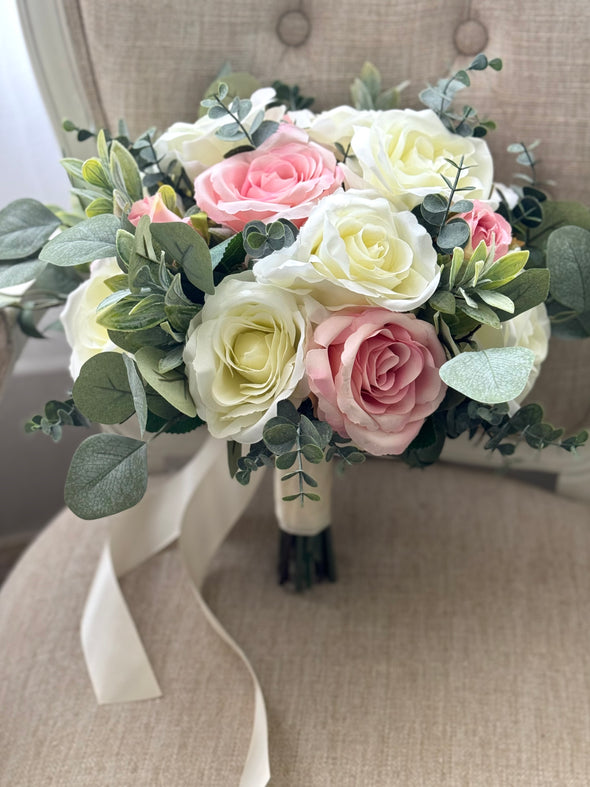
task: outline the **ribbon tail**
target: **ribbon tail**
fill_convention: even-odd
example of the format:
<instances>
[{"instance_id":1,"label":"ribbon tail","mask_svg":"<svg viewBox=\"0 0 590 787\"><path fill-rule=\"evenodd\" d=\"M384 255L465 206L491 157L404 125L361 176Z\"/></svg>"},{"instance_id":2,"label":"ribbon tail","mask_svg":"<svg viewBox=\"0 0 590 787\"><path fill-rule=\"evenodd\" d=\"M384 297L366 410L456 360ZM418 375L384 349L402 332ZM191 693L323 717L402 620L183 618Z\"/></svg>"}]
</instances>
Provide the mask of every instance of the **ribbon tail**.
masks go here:
<instances>
[{"instance_id":1,"label":"ribbon tail","mask_svg":"<svg viewBox=\"0 0 590 787\"><path fill-rule=\"evenodd\" d=\"M246 488L229 478L225 464L225 445L217 444L214 448L217 454L211 453L211 462L207 476L207 481L193 498L187 509L180 535L180 549L193 585L195 595L210 625L242 661L249 673L253 683L255 696L253 725L249 748L239 787L264 787L270 780L267 715L262 691L254 669L244 652L223 627L201 596L201 588L211 561L217 550L253 497L263 475L262 470L257 471Z\"/></svg>"}]
</instances>

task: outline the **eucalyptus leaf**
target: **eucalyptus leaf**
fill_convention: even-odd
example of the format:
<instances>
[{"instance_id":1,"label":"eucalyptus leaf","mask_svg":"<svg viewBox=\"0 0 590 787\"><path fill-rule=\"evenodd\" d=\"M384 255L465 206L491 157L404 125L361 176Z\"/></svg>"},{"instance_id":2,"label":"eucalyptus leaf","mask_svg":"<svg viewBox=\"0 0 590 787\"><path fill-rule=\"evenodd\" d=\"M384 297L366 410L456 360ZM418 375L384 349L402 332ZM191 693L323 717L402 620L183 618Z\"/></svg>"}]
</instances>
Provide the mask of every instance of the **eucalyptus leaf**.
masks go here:
<instances>
[{"instance_id":1,"label":"eucalyptus leaf","mask_svg":"<svg viewBox=\"0 0 590 787\"><path fill-rule=\"evenodd\" d=\"M451 252L454 247L464 247L470 239L470 229L468 224L462 219L457 218L450 221L442 227L437 238L437 242L440 248L444 251Z\"/></svg>"},{"instance_id":2,"label":"eucalyptus leaf","mask_svg":"<svg viewBox=\"0 0 590 787\"><path fill-rule=\"evenodd\" d=\"M77 408L93 422L104 424L119 424L128 419L135 412L134 398L131 391L126 364L122 355L117 352L103 352L93 356L84 363L74 383L72 395Z\"/></svg>"},{"instance_id":3,"label":"eucalyptus leaf","mask_svg":"<svg viewBox=\"0 0 590 787\"><path fill-rule=\"evenodd\" d=\"M37 252L60 225L60 220L47 208L41 203L33 199L24 198L16 200L10 203L0 211L0 260L20 260L31 256Z\"/></svg>"},{"instance_id":4,"label":"eucalyptus leaf","mask_svg":"<svg viewBox=\"0 0 590 787\"><path fill-rule=\"evenodd\" d=\"M0 264L0 289L25 283L34 280L41 271L45 268L45 264L37 260L27 260L16 264L6 265Z\"/></svg>"},{"instance_id":5,"label":"eucalyptus leaf","mask_svg":"<svg viewBox=\"0 0 590 787\"><path fill-rule=\"evenodd\" d=\"M90 218L62 232L44 246L39 256L41 261L51 263L58 266L67 266L84 264L101 258L112 257L116 255L116 236L121 224L120 219L113 215L104 214Z\"/></svg>"},{"instance_id":6,"label":"eucalyptus leaf","mask_svg":"<svg viewBox=\"0 0 590 787\"><path fill-rule=\"evenodd\" d=\"M493 348L476 352L465 352L446 362L439 370L441 379L450 387L478 402L493 404L511 401L521 394L525 387L534 364L535 354L527 348L517 346L511 347Z\"/></svg>"},{"instance_id":7,"label":"eucalyptus leaf","mask_svg":"<svg viewBox=\"0 0 590 787\"><path fill-rule=\"evenodd\" d=\"M73 457L65 483L65 502L76 515L83 519L95 519L112 515L136 505L144 495L147 487L147 446L145 442L115 434L98 434L90 437L80 444Z\"/></svg>"},{"instance_id":8,"label":"eucalyptus leaf","mask_svg":"<svg viewBox=\"0 0 590 787\"><path fill-rule=\"evenodd\" d=\"M550 290L552 295L557 301L579 313L590 310L590 231L577 226L566 226L555 230L549 237L547 243L547 266L551 276Z\"/></svg>"}]
</instances>

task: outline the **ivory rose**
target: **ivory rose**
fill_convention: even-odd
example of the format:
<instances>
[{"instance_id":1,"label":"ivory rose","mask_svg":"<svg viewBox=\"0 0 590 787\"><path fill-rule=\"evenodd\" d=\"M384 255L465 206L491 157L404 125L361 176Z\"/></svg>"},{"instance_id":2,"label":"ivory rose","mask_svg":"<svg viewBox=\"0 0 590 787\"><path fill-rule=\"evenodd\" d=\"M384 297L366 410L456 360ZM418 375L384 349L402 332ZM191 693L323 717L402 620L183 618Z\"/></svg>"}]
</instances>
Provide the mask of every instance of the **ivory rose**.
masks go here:
<instances>
[{"instance_id":1,"label":"ivory rose","mask_svg":"<svg viewBox=\"0 0 590 787\"><path fill-rule=\"evenodd\" d=\"M469 225L471 236L467 251L474 251L482 240L488 249L494 244L495 248L494 259L498 260L508 252L512 239L512 233L510 224L488 204L479 200L471 200L473 204L472 210L460 215Z\"/></svg>"},{"instance_id":2,"label":"ivory rose","mask_svg":"<svg viewBox=\"0 0 590 787\"><path fill-rule=\"evenodd\" d=\"M60 316L68 343L71 348L71 353L69 370L73 379L77 378L84 363L91 357L102 352L113 351L124 352L110 340L107 329L96 322L96 311L98 306L111 292L104 280L122 273L114 257L94 261L90 268L90 277L68 295L65 307Z\"/></svg>"},{"instance_id":3,"label":"ivory rose","mask_svg":"<svg viewBox=\"0 0 590 787\"><path fill-rule=\"evenodd\" d=\"M549 318L545 304L540 304L535 307L502 323L498 329L488 325L483 325L474 333L473 337L480 349L521 346L532 350L535 356L534 364L525 387L521 394L514 400L514 409L522 402L533 387L548 352L548 346L551 330Z\"/></svg>"},{"instance_id":4,"label":"ivory rose","mask_svg":"<svg viewBox=\"0 0 590 787\"><path fill-rule=\"evenodd\" d=\"M226 277L217 287L214 295L207 296L202 310L190 324L184 356L190 392L196 404L198 413L214 437L252 443L261 440L264 424L276 415L278 402L289 398L298 405L309 391L304 381L304 357L307 341L308 325L305 304L300 304L294 296L275 287L254 281L250 271Z\"/></svg>"},{"instance_id":5,"label":"ivory rose","mask_svg":"<svg viewBox=\"0 0 590 787\"><path fill-rule=\"evenodd\" d=\"M253 268L257 280L275 284L286 289L310 294L320 303L331 310L351 305L376 305L395 311L410 311L422 304L434 293L440 276L436 253L429 235L409 211L396 212L389 201L375 193L351 190L336 193L324 199L315 207L294 244L259 260Z\"/></svg>"},{"instance_id":6,"label":"ivory rose","mask_svg":"<svg viewBox=\"0 0 590 787\"><path fill-rule=\"evenodd\" d=\"M224 160L224 155L236 146L235 142L223 140L216 135L216 131L230 120L227 116L212 119L205 115L193 123L178 122L169 127L158 139L155 144L155 149L159 158L163 158L161 165L165 168L168 163L174 159L179 160L191 180L207 168ZM243 121L247 129L260 110L265 112L265 119L279 121L284 115L284 107L265 108L277 97L274 88L266 87L256 91L251 95L252 108Z\"/></svg>"},{"instance_id":7,"label":"ivory rose","mask_svg":"<svg viewBox=\"0 0 590 787\"><path fill-rule=\"evenodd\" d=\"M469 192L469 198L487 199L491 194L493 179L493 162L488 146L481 138L462 137L449 131L431 109L419 110L386 110L376 116L370 126L355 128L351 141L351 146L362 174L362 180L351 175L347 180L350 186L374 188L393 202L398 209L412 209L422 202L426 194L443 192L446 188L442 175L453 181L457 170L446 159L458 163L464 156L464 166L471 168L460 177L459 187L473 186L474 190Z\"/></svg>"},{"instance_id":8,"label":"ivory rose","mask_svg":"<svg viewBox=\"0 0 590 787\"><path fill-rule=\"evenodd\" d=\"M301 227L313 207L320 199L336 190L343 180L334 155L329 151L310 141L306 133L292 125L285 123L256 150L235 155L211 167L195 179L195 199L200 209L206 212L213 220L238 232L251 220L271 221L284 217Z\"/></svg>"},{"instance_id":9,"label":"ivory rose","mask_svg":"<svg viewBox=\"0 0 590 787\"><path fill-rule=\"evenodd\" d=\"M392 313L383 309L374 308L358 312L343 312L332 315L315 329L311 348L306 356L306 369L311 390L317 397L318 417L328 422L340 435L350 437L358 447L374 455L400 455L418 434L426 417L434 412L444 397L446 388L439 375L439 369L446 359L444 350L432 326L410 314Z\"/></svg>"}]
</instances>

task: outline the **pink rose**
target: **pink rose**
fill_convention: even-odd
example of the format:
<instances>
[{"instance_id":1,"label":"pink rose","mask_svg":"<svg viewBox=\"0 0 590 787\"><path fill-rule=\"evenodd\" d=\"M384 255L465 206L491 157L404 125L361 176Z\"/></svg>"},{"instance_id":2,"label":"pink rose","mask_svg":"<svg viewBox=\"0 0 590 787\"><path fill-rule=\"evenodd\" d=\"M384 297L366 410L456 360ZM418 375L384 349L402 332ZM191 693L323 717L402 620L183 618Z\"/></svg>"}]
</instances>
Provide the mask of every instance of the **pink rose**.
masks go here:
<instances>
[{"instance_id":1,"label":"pink rose","mask_svg":"<svg viewBox=\"0 0 590 787\"><path fill-rule=\"evenodd\" d=\"M284 217L299 226L305 222L315 204L323 197L335 191L342 183L342 176L333 153L310 141L306 132L284 122L258 149L235 155L210 167L195 179L195 198L199 208L207 213L213 220L238 232L251 220L271 221Z\"/></svg>"},{"instance_id":2,"label":"pink rose","mask_svg":"<svg viewBox=\"0 0 590 787\"><path fill-rule=\"evenodd\" d=\"M401 454L418 434L426 417L434 412L444 397L446 388L439 375L439 368L446 360L445 353L432 326L409 313L395 313L379 308L369 308L361 312L343 311L328 318L317 327L313 338L314 342L306 357L306 370L311 391L318 397L318 416L326 421L341 435L350 437L358 447L374 455Z\"/></svg>"},{"instance_id":3,"label":"pink rose","mask_svg":"<svg viewBox=\"0 0 590 787\"><path fill-rule=\"evenodd\" d=\"M135 227L139 222L140 218L145 215L149 216L151 222L157 223L161 222L184 221L190 224L190 218L182 219L175 213L166 206L160 194L156 193L155 195L146 197L134 203L128 215L129 220Z\"/></svg>"},{"instance_id":4,"label":"pink rose","mask_svg":"<svg viewBox=\"0 0 590 787\"><path fill-rule=\"evenodd\" d=\"M499 214L495 212L488 204L479 200L473 200L473 210L461 215L469 226L471 233L471 251L475 250L482 240L489 249L493 240L495 244L495 250L494 261L507 254L512 240L512 233L510 224Z\"/></svg>"}]
</instances>

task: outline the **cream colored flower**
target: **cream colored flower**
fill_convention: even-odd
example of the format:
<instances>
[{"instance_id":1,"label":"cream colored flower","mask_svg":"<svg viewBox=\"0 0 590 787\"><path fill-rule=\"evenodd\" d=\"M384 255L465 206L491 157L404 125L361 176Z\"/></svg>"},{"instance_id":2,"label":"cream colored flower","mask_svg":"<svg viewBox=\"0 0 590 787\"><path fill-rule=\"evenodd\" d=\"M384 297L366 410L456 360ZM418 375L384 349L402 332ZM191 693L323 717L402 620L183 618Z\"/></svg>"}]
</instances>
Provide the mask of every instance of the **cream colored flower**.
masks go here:
<instances>
[{"instance_id":1,"label":"cream colored flower","mask_svg":"<svg viewBox=\"0 0 590 787\"><path fill-rule=\"evenodd\" d=\"M481 138L462 137L449 131L431 109L417 111L406 109L378 112L369 127L356 127L350 143L363 179L349 178L349 183L358 188L369 187L375 189L388 198L399 209L412 209L423 201L425 195L448 191L442 175L453 181L457 171L447 159L459 163L462 156L469 169L460 179L459 187L473 186L474 190L462 193L461 196L485 200L490 197L493 180L493 161L487 145Z\"/></svg>"},{"instance_id":2,"label":"cream colored flower","mask_svg":"<svg viewBox=\"0 0 590 787\"><path fill-rule=\"evenodd\" d=\"M410 311L425 302L435 291L440 275L437 257L430 236L409 211L396 212L389 201L375 193L350 190L326 197L314 208L294 245L259 260L254 267L254 274L259 281L274 284L285 289L311 295L318 302L330 310L355 305L375 305L394 311Z\"/></svg>"},{"instance_id":3,"label":"cream colored flower","mask_svg":"<svg viewBox=\"0 0 590 787\"><path fill-rule=\"evenodd\" d=\"M484 325L477 330L473 337L481 349L521 346L532 350L535 357L534 364L525 387L521 394L513 401L516 405L520 404L531 390L538 376L541 366L547 355L549 338L551 332L550 323L545 305L540 303L539 305L513 318L502 323L499 329Z\"/></svg>"},{"instance_id":4,"label":"cream colored flower","mask_svg":"<svg viewBox=\"0 0 590 787\"><path fill-rule=\"evenodd\" d=\"M276 415L278 401L289 399L298 405L309 391L303 381L308 327L305 304L298 302L294 296L274 286L256 282L250 271L225 278L216 289L215 294L207 297L202 312L190 323L184 357L190 392L196 404L198 414L206 423L211 434L215 437L250 443L260 441L265 422Z\"/></svg>"},{"instance_id":5,"label":"cream colored flower","mask_svg":"<svg viewBox=\"0 0 590 787\"><path fill-rule=\"evenodd\" d=\"M91 357L101 352L111 351L124 352L110 340L107 329L96 322L96 307L112 292L104 282L111 277L122 273L115 258L104 258L91 263L90 277L69 294L63 311L60 316L67 340L72 350L69 368L72 378L76 379L83 364Z\"/></svg>"},{"instance_id":6,"label":"cream colored flower","mask_svg":"<svg viewBox=\"0 0 590 787\"><path fill-rule=\"evenodd\" d=\"M236 146L236 142L222 140L216 135L216 131L231 120L226 116L216 119L212 119L205 115L193 123L178 122L169 127L157 140L154 146L159 158L164 155L163 168L174 158L178 159L191 179L193 179L207 168L223 160L226 153ZM243 121L247 129L259 111L263 110L277 96L273 88L261 88L251 95L252 109ZM284 113L285 107L276 107L265 111L265 119L279 121Z\"/></svg>"}]
</instances>

